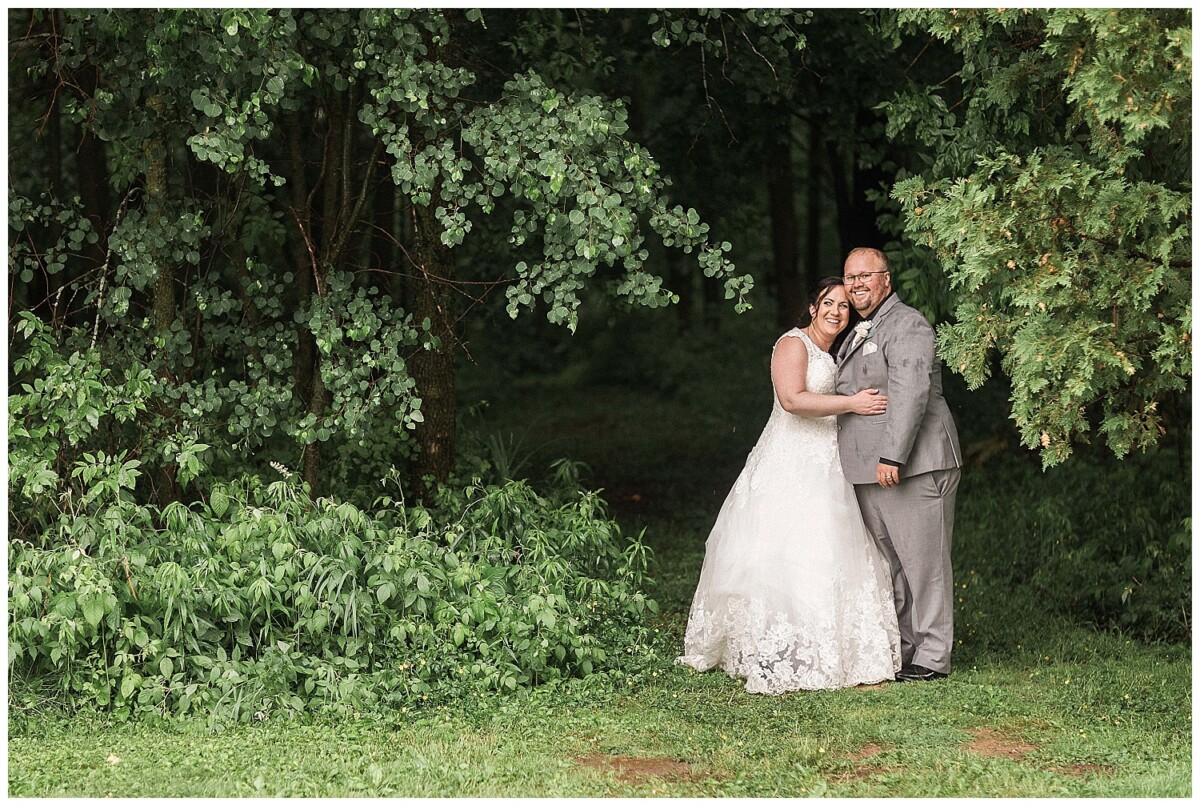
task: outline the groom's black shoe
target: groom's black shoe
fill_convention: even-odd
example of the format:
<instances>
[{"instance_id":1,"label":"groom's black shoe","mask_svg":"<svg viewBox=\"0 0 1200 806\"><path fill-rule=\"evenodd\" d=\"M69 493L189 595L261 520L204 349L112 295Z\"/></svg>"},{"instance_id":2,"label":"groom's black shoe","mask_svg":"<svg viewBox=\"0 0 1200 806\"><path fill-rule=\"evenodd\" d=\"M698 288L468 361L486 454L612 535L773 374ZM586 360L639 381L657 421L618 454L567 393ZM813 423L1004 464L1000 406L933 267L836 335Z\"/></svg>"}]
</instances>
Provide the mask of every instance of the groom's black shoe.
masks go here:
<instances>
[{"instance_id":1,"label":"groom's black shoe","mask_svg":"<svg viewBox=\"0 0 1200 806\"><path fill-rule=\"evenodd\" d=\"M901 670L897 673L895 678L897 682L913 682L945 679L948 675L942 672L938 672L919 665L912 664L903 666Z\"/></svg>"}]
</instances>

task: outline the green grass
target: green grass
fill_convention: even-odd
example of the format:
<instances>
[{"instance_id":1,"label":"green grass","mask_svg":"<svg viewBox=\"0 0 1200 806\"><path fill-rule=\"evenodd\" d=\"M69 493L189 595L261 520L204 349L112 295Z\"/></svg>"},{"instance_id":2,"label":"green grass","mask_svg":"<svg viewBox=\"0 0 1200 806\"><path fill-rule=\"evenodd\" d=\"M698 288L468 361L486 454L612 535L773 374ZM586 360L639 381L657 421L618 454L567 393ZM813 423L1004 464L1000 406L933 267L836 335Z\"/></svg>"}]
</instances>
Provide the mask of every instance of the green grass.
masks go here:
<instances>
[{"instance_id":1,"label":"green grass","mask_svg":"<svg viewBox=\"0 0 1200 806\"><path fill-rule=\"evenodd\" d=\"M1186 797L1192 793L1190 646L1142 644L1047 613L1034 594L993 580L974 546L957 572L960 598L955 670L944 682L754 697L720 671L700 674L674 664L711 521L766 414L748 405L738 424L699 405L685 406L614 387L578 395L578 388L539 389L540 415L519 400L496 402L488 416L501 434L507 422L534 423L528 440L539 449L530 466L539 469L560 455L586 461L627 529L641 530L658 554L655 596L663 606L649 644L633 647L622 672L418 711L282 722L273 718L212 733L202 721L113 725L98 716L18 715L9 735L9 795L28 797L246 796L677 797ZM970 504L961 509L957 542L972 546Z\"/></svg>"},{"instance_id":2,"label":"green grass","mask_svg":"<svg viewBox=\"0 0 1200 806\"><path fill-rule=\"evenodd\" d=\"M670 638L651 648L642 671L635 676L519 694L382 720L261 723L210 734L198 723L110 725L86 718L37 722L9 740L9 795L45 797L166 796L206 797L281 796L341 797L356 796L749 796L1000 796L1145 797L1186 796L1191 792L1189 670L1186 654L1078 633L1071 644L1028 648L1025 661L980 659L939 683L761 697L746 694L737 683L718 672L700 675L669 663ZM622 774L620 759L650 759L664 774ZM970 746L979 736L992 737L994 757ZM610 765L587 766L579 758L612 758Z\"/></svg>"}]
</instances>

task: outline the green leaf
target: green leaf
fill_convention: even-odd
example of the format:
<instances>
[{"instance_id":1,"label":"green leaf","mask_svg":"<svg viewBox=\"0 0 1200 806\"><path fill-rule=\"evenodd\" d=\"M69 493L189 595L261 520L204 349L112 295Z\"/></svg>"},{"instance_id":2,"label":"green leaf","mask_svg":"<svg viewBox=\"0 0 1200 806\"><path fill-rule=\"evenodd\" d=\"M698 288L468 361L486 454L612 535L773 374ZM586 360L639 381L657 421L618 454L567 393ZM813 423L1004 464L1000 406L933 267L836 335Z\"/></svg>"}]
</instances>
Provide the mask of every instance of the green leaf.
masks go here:
<instances>
[{"instance_id":1,"label":"green leaf","mask_svg":"<svg viewBox=\"0 0 1200 806\"><path fill-rule=\"evenodd\" d=\"M93 594L84 597L80 600L79 604L85 619L90 625L94 627L98 625L104 616L104 609L101 596Z\"/></svg>"},{"instance_id":2,"label":"green leaf","mask_svg":"<svg viewBox=\"0 0 1200 806\"><path fill-rule=\"evenodd\" d=\"M223 488L218 487L213 489L210 495L210 505L215 515L219 518L224 517L229 508L230 500Z\"/></svg>"},{"instance_id":3,"label":"green leaf","mask_svg":"<svg viewBox=\"0 0 1200 806\"><path fill-rule=\"evenodd\" d=\"M122 698L129 699L132 695L141 681L141 677L135 673L128 673L123 678L120 687L120 691Z\"/></svg>"}]
</instances>

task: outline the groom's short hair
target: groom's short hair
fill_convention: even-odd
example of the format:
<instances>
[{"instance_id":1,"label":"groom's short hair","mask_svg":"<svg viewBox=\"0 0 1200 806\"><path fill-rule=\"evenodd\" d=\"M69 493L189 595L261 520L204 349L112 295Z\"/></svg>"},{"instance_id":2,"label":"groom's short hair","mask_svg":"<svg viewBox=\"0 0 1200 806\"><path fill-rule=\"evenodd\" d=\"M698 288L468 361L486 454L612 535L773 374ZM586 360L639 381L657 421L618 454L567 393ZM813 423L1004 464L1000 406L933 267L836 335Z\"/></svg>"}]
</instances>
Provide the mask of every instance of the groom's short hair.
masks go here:
<instances>
[{"instance_id":1,"label":"groom's short hair","mask_svg":"<svg viewBox=\"0 0 1200 806\"><path fill-rule=\"evenodd\" d=\"M884 270L890 274L890 261L886 253L879 249L868 247L858 247L851 250L846 257L847 262L852 257L858 255L871 255L882 264Z\"/></svg>"}]
</instances>

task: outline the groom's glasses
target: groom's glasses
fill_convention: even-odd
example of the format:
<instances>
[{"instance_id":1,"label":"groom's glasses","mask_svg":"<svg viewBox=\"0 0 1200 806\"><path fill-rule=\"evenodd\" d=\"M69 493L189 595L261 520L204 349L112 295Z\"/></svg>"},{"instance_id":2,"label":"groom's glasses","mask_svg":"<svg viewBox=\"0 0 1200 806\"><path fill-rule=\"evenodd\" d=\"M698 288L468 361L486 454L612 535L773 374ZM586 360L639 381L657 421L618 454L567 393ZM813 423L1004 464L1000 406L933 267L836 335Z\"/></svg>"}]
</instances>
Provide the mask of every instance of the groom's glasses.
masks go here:
<instances>
[{"instance_id":1,"label":"groom's glasses","mask_svg":"<svg viewBox=\"0 0 1200 806\"><path fill-rule=\"evenodd\" d=\"M847 275L842 278L846 285L850 285L860 281L866 282L866 281L871 275L882 274L886 274L889 272L885 270L883 271L879 271L865 272L851 275Z\"/></svg>"}]
</instances>

